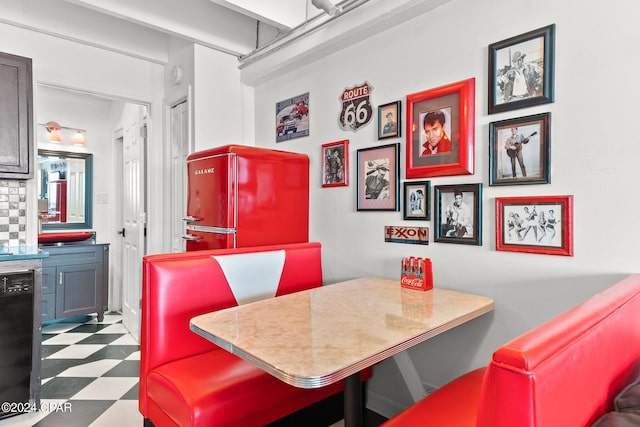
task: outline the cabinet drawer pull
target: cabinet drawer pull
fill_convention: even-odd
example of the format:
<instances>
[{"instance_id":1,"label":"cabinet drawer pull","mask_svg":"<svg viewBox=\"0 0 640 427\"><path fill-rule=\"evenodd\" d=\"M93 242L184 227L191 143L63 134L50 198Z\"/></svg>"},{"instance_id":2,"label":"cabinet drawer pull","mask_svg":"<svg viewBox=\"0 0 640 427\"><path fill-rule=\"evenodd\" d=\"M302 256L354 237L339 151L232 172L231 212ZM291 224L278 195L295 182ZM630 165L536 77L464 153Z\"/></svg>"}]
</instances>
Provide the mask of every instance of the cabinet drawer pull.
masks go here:
<instances>
[{"instance_id":1,"label":"cabinet drawer pull","mask_svg":"<svg viewBox=\"0 0 640 427\"><path fill-rule=\"evenodd\" d=\"M59 272L59 285L63 285L63 272Z\"/></svg>"}]
</instances>

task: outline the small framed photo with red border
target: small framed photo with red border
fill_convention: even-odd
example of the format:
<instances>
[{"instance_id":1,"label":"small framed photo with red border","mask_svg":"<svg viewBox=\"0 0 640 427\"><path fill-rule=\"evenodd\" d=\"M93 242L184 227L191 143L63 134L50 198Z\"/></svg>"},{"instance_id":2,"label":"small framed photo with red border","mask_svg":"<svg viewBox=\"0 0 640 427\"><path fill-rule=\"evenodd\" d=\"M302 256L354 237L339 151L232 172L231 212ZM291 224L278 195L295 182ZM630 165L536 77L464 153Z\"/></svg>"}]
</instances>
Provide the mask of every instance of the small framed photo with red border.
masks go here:
<instances>
[{"instance_id":1,"label":"small framed photo with red border","mask_svg":"<svg viewBox=\"0 0 640 427\"><path fill-rule=\"evenodd\" d=\"M560 195L558 196L533 196L496 198L496 250L552 255L573 256L573 195Z\"/></svg>"},{"instance_id":2,"label":"small framed photo with red border","mask_svg":"<svg viewBox=\"0 0 640 427\"><path fill-rule=\"evenodd\" d=\"M348 186L348 166L349 140L342 140L322 145L322 187L327 187Z\"/></svg>"}]
</instances>

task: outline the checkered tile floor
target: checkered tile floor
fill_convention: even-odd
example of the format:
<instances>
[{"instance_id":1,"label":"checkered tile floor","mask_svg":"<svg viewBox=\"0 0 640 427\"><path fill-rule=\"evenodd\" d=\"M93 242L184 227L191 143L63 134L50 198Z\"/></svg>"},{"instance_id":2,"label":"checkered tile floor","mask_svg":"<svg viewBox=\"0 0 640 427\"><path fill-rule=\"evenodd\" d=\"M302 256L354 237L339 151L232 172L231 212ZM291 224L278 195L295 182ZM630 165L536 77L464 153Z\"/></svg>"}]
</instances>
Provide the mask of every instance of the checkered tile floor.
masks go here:
<instances>
[{"instance_id":1,"label":"checkered tile floor","mask_svg":"<svg viewBox=\"0 0 640 427\"><path fill-rule=\"evenodd\" d=\"M0 427L10 426L14 427L63 427L142 426L143 420L138 410L139 346L122 325L122 317L118 314L106 314L102 323L97 321L95 316L80 317L43 325L42 348L42 403L43 411L9 418L0 421Z\"/></svg>"}]
</instances>

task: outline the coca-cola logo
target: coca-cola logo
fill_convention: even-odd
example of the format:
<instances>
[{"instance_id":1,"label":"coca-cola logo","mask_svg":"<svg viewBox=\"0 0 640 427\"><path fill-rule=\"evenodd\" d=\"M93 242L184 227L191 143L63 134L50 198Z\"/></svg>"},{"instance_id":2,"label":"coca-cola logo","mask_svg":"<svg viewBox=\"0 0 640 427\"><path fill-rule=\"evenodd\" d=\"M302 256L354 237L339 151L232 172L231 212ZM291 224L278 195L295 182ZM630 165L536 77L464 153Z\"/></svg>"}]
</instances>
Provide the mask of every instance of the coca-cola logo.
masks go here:
<instances>
[{"instance_id":1,"label":"coca-cola logo","mask_svg":"<svg viewBox=\"0 0 640 427\"><path fill-rule=\"evenodd\" d=\"M412 278L405 276L404 275L401 279L401 284L404 286L417 287L421 287L422 285L422 280L419 278Z\"/></svg>"}]
</instances>

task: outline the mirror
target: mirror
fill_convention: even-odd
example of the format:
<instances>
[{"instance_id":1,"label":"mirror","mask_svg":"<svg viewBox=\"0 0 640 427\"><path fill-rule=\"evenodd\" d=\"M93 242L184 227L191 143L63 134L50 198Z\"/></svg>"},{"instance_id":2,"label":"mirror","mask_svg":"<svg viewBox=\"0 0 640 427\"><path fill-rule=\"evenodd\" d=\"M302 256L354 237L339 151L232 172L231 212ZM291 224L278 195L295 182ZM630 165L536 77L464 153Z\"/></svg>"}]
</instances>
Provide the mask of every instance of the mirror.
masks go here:
<instances>
[{"instance_id":1,"label":"mirror","mask_svg":"<svg viewBox=\"0 0 640 427\"><path fill-rule=\"evenodd\" d=\"M50 150L38 150L37 188L39 215L43 218L42 223L43 230L87 229L92 228L92 154L56 151Z\"/></svg>"}]
</instances>

